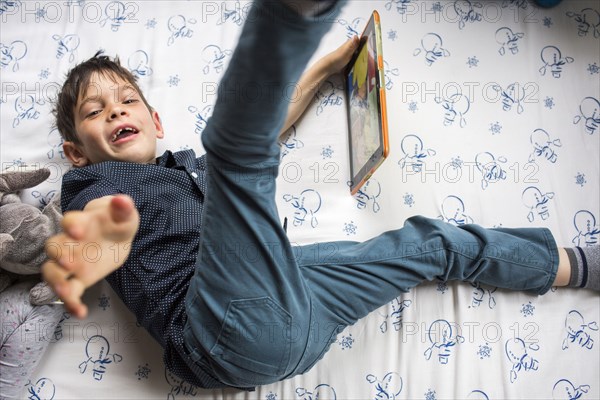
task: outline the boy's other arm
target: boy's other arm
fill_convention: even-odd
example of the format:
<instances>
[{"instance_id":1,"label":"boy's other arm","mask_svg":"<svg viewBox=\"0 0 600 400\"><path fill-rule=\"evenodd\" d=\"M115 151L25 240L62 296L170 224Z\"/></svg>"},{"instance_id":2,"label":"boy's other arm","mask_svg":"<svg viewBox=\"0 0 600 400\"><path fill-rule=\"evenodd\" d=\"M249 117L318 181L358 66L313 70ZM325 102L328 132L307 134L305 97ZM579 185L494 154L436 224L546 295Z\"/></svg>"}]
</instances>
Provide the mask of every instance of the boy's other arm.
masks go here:
<instances>
[{"instance_id":1,"label":"boy's other arm","mask_svg":"<svg viewBox=\"0 0 600 400\"><path fill-rule=\"evenodd\" d=\"M62 223L63 232L50 238L46 243L47 262L42 267L43 277L65 304L66 309L80 319L87 315L87 308L81 301L81 297L86 289L102 279L123 265L129 255L133 239L139 227L139 214L131 198L122 195L101 197L89 202L82 211L74 211L65 213Z\"/></svg>"},{"instance_id":2,"label":"boy's other arm","mask_svg":"<svg viewBox=\"0 0 600 400\"><path fill-rule=\"evenodd\" d=\"M344 67L348 64L359 43L359 39L356 35L337 49L320 59L303 74L297 84L297 90L300 96L290 103L285 121L279 136L284 134L300 117L313 99L319 87L324 80L331 75L342 71Z\"/></svg>"}]
</instances>

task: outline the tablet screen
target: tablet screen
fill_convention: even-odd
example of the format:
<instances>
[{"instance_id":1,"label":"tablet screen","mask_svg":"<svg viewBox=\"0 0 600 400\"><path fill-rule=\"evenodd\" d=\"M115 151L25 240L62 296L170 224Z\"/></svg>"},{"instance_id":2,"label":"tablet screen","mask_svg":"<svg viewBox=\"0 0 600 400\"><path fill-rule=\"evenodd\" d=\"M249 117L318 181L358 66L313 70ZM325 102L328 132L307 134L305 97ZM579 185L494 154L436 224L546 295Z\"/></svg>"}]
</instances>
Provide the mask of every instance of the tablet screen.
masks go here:
<instances>
[{"instance_id":1,"label":"tablet screen","mask_svg":"<svg viewBox=\"0 0 600 400\"><path fill-rule=\"evenodd\" d=\"M372 157L381 144L380 123L380 116L378 102L378 91L377 78L375 32L371 29L367 37L363 36L356 60L349 71L346 79L349 99L348 103L351 155L351 165L352 179L356 176Z\"/></svg>"}]
</instances>

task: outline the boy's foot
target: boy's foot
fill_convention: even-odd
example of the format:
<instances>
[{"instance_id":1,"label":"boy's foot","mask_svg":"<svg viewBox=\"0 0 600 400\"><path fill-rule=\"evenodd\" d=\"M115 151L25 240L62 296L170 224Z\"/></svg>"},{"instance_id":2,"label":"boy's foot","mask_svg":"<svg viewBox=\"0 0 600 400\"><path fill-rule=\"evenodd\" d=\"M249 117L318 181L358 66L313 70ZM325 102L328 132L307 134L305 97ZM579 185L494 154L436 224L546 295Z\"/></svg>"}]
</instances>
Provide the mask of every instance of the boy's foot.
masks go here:
<instances>
[{"instance_id":1,"label":"boy's foot","mask_svg":"<svg viewBox=\"0 0 600 400\"><path fill-rule=\"evenodd\" d=\"M87 308L81 301L81 296L85 290L117 269L123 264L129 255L131 244L139 226L139 215L131 198L123 195L105 197L92 201L86 206L84 211L69 212L65 214L62 223L63 233L50 238L46 243L46 250L49 260L41 267L44 278L64 303L68 311L80 319L87 315Z\"/></svg>"}]
</instances>

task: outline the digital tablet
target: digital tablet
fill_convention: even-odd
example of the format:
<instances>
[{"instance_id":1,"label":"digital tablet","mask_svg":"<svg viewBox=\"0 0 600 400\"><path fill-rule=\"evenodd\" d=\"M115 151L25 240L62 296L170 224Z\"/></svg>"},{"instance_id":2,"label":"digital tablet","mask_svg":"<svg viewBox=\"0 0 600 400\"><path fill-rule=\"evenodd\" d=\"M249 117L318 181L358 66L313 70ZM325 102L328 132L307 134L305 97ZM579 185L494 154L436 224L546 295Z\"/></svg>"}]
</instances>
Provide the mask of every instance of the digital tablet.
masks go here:
<instances>
[{"instance_id":1,"label":"digital tablet","mask_svg":"<svg viewBox=\"0 0 600 400\"><path fill-rule=\"evenodd\" d=\"M349 142L350 168L351 174L350 185L351 193L355 194L387 157L389 152L385 92L384 67L382 49L382 39L379 14L374 10L361 36L359 46L345 70L345 79Z\"/></svg>"}]
</instances>

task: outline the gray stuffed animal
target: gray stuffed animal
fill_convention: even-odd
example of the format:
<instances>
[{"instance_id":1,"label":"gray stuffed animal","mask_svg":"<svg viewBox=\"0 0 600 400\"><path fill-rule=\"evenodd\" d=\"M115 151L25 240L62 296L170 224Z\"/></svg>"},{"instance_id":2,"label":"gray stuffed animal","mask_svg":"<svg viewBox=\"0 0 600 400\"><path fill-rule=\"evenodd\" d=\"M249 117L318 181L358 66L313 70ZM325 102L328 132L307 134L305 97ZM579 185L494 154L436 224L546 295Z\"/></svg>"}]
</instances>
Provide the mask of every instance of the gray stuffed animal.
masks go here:
<instances>
[{"instance_id":1,"label":"gray stuffed animal","mask_svg":"<svg viewBox=\"0 0 600 400\"><path fill-rule=\"evenodd\" d=\"M20 398L30 380L32 374L53 338L55 328L64 316L64 307L55 301L54 292L38 277L41 266L46 259L44 244L48 238L59 232L61 217L58 195L42 210L21 202L18 192L24 189L33 187L46 180L51 173L47 168L29 171L7 172L0 174L0 313L2 320L2 329L0 333L0 356L2 360L2 379L0 379L0 398Z\"/></svg>"},{"instance_id":2,"label":"gray stuffed animal","mask_svg":"<svg viewBox=\"0 0 600 400\"><path fill-rule=\"evenodd\" d=\"M44 247L46 239L60 231L60 223L62 216L60 209L60 196L56 195L42 211L31 205L22 203L18 193L24 189L31 188L43 182L49 177L50 172L47 168L28 171L7 172L0 174L0 247L0 292L10 285L21 275L28 275L39 274L41 266L46 259ZM45 283L42 282L32 288L30 295L30 302L34 305L46 304L55 300L55 295Z\"/></svg>"}]
</instances>

